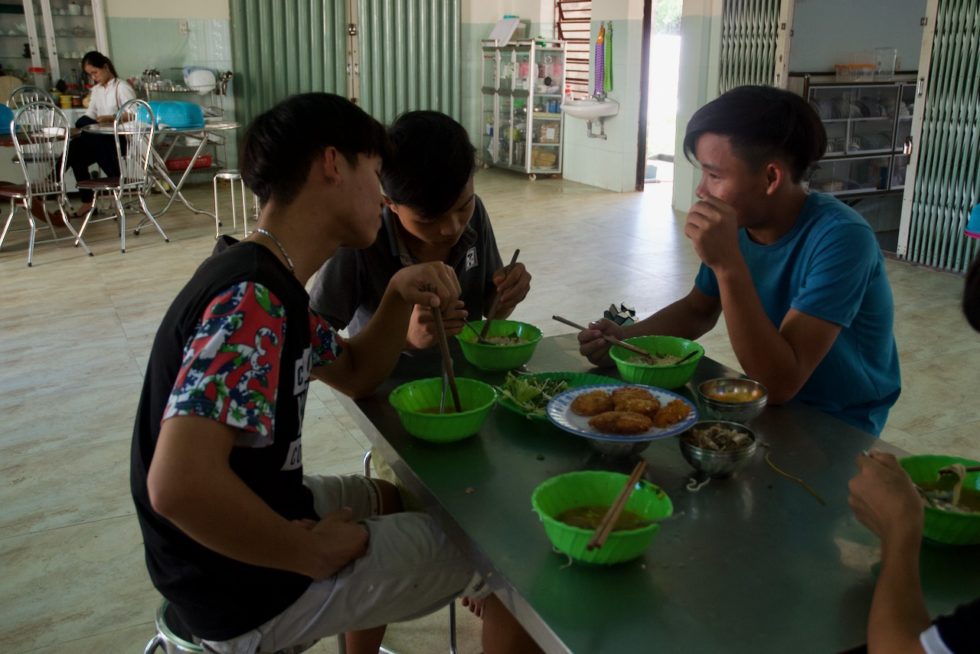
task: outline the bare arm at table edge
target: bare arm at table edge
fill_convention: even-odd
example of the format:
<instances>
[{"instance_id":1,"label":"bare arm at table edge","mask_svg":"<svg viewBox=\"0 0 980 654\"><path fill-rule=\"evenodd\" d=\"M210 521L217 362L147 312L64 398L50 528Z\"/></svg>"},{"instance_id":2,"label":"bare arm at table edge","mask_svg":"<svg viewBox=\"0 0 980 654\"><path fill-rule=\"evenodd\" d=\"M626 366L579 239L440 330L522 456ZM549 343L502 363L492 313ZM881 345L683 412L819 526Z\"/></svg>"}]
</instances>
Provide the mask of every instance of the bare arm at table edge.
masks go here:
<instances>
[{"instance_id":1,"label":"bare arm at table edge","mask_svg":"<svg viewBox=\"0 0 980 654\"><path fill-rule=\"evenodd\" d=\"M609 344L602 337L603 332L621 339L630 337L646 335L670 335L695 340L712 329L715 325L721 312L721 305L718 299L704 294L695 287L687 295L635 324L621 327L607 320L602 320L600 328L590 328L579 333L580 352L596 365L610 365L611 361L608 356Z\"/></svg>"},{"instance_id":2,"label":"bare arm at table edge","mask_svg":"<svg viewBox=\"0 0 980 654\"><path fill-rule=\"evenodd\" d=\"M733 265L722 268L718 266L714 271L718 281L722 307L732 347L745 374L760 382L769 390L769 404L782 404L793 399L832 347L841 329L838 325L790 308L777 330L767 316L753 284L749 270L740 257Z\"/></svg>"},{"instance_id":3,"label":"bare arm at table edge","mask_svg":"<svg viewBox=\"0 0 980 654\"><path fill-rule=\"evenodd\" d=\"M858 473L849 481L849 504L858 520L881 539L882 564L872 600L868 623L868 649L871 654L900 654L924 651L919 639L920 634L930 627L930 620L923 598L919 570L919 559L924 518L921 501L912 483L894 455L874 450L867 455L857 456Z\"/></svg>"},{"instance_id":4,"label":"bare arm at table edge","mask_svg":"<svg viewBox=\"0 0 980 654\"><path fill-rule=\"evenodd\" d=\"M335 362L314 369L312 375L344 393L355 398L369 394L390 375L405 345L408 327L414 305L441 306L459 297L460 291L459 282L452 268L440 262L430 262L402 268L391 279L377 310L368 323L356 336L347 341L344 351Z\"/></svg>"},{"instance_id":5,"label":"bare arm at table edge","mask_svg":"<svg viewBox=\"0 0 980 654\"><path fill-rule=\"evenodd\" d=\"M365 527L351 521L349 511L344 510L327 515L311 528L287 520L275 512L231 470L229 460L236 434L234 428L207 418L192 416L180 416L164 420L147 477L148 492L153 509L198 543L223 555L241 562L293 572L317 579L328 577L366 551L368 536Z\"/></svg>"}]
</instances>

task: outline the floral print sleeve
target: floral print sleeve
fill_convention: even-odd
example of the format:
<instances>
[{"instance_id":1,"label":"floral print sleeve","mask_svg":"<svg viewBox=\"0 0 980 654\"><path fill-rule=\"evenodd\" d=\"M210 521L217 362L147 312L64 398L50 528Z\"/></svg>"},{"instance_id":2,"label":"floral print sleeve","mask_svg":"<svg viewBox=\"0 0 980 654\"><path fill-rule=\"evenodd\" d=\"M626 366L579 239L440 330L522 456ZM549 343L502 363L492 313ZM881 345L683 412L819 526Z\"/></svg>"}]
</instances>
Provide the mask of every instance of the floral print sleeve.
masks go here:
<instances>
[{"instance_id":1,"label":"floral print sleeve","mask_svg":"<svg viewBox=\"0 0 980 654\"><path fill-rule=\"evenodd\" d=\"M345 345L342 337L328 323L325 319L314 311L310 309L310 331L312 343L312 353L313 357L312 364L314 368L334 362L343 351Z\"/></svg>"},{"instance_id":2,"label":"floral print sleeve","mask_svg":"<svg viewBox=\"0 0 980 654\"><path fill-rule=\"evenodd\" d=\"M235 445L251 447L265 447L273 443L276 395L285 325L285 310L280 301L261 284L242 282L217 296L205 310L195 333L185 346L181 367L164 413L163 420L176 416L196 416L205 417L242 430Z\"/></svg>"}]
</instances>

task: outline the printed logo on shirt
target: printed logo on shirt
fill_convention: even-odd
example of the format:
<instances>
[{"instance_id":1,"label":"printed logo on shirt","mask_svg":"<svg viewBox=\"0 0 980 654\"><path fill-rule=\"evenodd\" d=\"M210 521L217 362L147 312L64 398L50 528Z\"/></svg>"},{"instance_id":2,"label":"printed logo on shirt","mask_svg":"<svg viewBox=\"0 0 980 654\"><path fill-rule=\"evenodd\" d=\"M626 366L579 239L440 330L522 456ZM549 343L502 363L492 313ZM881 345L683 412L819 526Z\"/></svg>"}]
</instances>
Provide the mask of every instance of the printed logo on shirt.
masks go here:
<instances>
[{"instance_id":1,"label":"printed logo on shirt","mask_svg":"<svg viewBox=\"0 0 980 654\"><path fill-rule=\"evenodd\" d=\"M297 436L301 436L302 434L305 416L305 406L308 395L306 392L297 397Z\"/></svg>"},{"instance_id":2,"label":"printed logo on shirt","mask_svg":"<svg viewBox=\"0 0 980 654\"><path fill-rule=\"evenodd\" d=\"M466 253L465 262L465 270L467 271L478 266L478 261L476 248L475 246L468 249Z\"/></svg>"},{"instance_id":3,"label":"printed logo on shirt","mask_svg":"<svg viewBox=\"0 0 980 654\"><path fill-rule=\"evenodd\" d=\"M286 459L280 471L288 471L297 469L302 467L302 443L300 438L298 438L291 443L286 456Z\"/></svg>"},{"instance_id":4,"label":"printed logo on shirt","mask_svg":"<svg viewBox=\"0 0 980 654\"><path fill-rule=\"evenodd\" d=\"M295 362L294 371L294 395L298 395L306 391L308 387L312 360L312 347L305 348L301 357Z\"/></svg>"}]
</instances>

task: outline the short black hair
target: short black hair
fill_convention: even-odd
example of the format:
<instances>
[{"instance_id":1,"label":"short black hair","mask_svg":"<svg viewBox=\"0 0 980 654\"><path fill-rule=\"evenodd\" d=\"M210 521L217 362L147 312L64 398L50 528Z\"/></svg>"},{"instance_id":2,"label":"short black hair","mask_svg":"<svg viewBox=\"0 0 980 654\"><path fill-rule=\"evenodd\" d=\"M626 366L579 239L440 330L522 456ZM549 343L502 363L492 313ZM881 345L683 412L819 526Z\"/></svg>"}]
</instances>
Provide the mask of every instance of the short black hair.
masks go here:
<instances>
[{"instance_id":1,"label":"short black hair","mask_svg":"<svg viewBox=\"0 0 980 654\"><path fill-rule=\"evenodd\" d=\"M113 64L110 59L99 51L91 50L93 51L86 52L81 61L81 66L83 70L86 64L98 69L106 68L107 67L113 76L118 78L118 74Z\"/></svg>"},{"instance_id":2,"label":"short black hair","mask_svg":"<svg viewBox=\"0 0 980 654\"><path fill-rule=\"evenodd\" d=\"M384 126L346 98L328 93L308 93L291 96L255 118L248 129L240 159L240 165L243 181L256 194L263 206L270 198L283 205L291 203L306 181L313 161L328 147L334 147L354 166L359 154L387 156L389 149Z\"/></svg>"},{"instance_id":3,"label":"short black hair","mask_svg":"<svg viewBox=\"0 0 980 654\"><path fill-rule=\"evenodd\" d=\"M809 167L824 155L827 142L825 129L817 114L801 96L788 91L768 86L741 86L727 92L697 110L688 123L683 144L685 155L693 164L698 140L703 134L710 133L729 137L734 154L754 168L758 168L774 158L783 159L790 166L793 182L800 182Z\"/></svg>"},{"instance_id":4,"label":"short black hair","mask_svg":"<svg viewBox=\"0 0 980 654\"><path fill-rule=\"evenodd\" d=\"M416 210L424 217L435 218L449 210L457 200L462 190L473 174L475 166L475 150L464 127L452 118L442 113L433 111L414 111L401 114L387 131L392 145L392 155L384 161L381 177L386 196L397 204L403 204Z\"/></svg>"},{"instance_id":5,"label":"short black hair","mask_svg":"<svg viewBox=\"0 0 980 654\"><path fill-rule=\"evenodd\" d=\"M966 275L962 305L962 310L968 322L976 331L980 331L980 253L971 264Z\"/></svg>"}]
</instances>

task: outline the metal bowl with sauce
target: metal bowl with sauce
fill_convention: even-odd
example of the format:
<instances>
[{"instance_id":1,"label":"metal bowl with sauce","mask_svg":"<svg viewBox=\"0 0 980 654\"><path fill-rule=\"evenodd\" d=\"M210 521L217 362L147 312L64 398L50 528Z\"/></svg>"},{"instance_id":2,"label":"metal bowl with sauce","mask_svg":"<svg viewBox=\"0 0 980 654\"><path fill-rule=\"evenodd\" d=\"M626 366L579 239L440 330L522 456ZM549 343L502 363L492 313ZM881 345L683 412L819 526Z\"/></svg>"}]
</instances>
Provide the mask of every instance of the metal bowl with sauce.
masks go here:
<instances>
[{"instance_id":1,"label":"metal bowl with sauce","mask_svg":"<svg viewBox=\"0 0 980 654\"><path fill-rule=\"evenodd\" d=\"M744 378L719 378L702 382L698 387L698 395L700 403L704 410L705 417L745 424L759 415L767 404L767 389L759 382Z\"/></svg>"}]
</instances>

